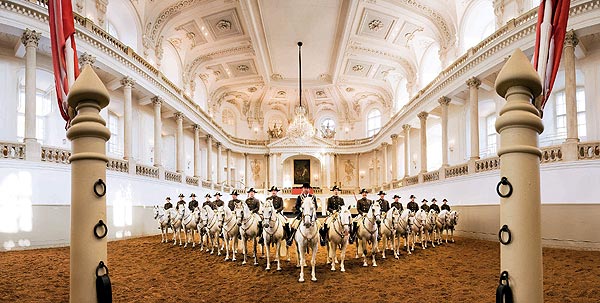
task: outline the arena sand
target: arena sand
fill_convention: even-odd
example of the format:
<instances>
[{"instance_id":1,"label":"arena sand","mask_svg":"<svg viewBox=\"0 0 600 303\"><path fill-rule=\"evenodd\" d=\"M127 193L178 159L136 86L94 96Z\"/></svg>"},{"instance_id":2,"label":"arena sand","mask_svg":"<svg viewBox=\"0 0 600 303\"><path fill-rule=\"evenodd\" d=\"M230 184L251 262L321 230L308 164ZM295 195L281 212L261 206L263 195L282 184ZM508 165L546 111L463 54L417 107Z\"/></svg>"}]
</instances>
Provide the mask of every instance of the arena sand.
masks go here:
<instances>
[{"instance_id":1,"label":"arena sand","mask_svg":"<svg viewBox=\"0 0 600 303\"><path fill-rule=\"evenodd\" d=\"M454 243L424 250L417 247L412 255L402 252L399 260L391 258L384 260L378 255L378 267L362 267L362 259L354 259L355 246L351 245L345 273L330 271L330 265L325 265L325 249L320 248L318 253L317 282L310 282L310 268L305 271L307 282L297 283L299 271L295 266L295 253L292 253L292 264L284 260L281 271L264 271L266 259L259 259L260 266L241 265L241 260L235 263L223 261L223 257L208 254L199 250L160 243L160 237L154 236L112 242L108 243L110 277L112 282L114 302L411 302L419 303L432 302L494 302L499 273L499 243L460 238ZM69 248L53 248L0 253L0 302L68 302L69 282ZM553 249L544 249L544 282L545 302L572 303L600 302L600 252Z\"/></svg>"}]
</instances>

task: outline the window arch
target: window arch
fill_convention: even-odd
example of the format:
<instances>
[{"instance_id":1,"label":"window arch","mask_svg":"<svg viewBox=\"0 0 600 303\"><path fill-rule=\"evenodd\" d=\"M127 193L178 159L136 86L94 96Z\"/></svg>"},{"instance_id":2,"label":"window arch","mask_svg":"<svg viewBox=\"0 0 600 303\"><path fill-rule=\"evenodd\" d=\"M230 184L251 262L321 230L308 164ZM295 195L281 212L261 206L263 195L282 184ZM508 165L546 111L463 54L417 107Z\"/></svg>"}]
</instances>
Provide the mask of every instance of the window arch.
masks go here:
<instances>
[{"instance_id":1,"label":"window arch","mask_svg":"<svg viewBox=\"0 0 600 303\"><path fill-rule=\"evenodd\" d=\"M381 128L381 124L382 116L381 111L377 109L374 109L370 110L367 116L367 137L369 137L373 136L379 132Z\"/></svg>"},{"instance_id":2,"label":"window arch","mask_svg":"<svg viewBox=\"0 0 600 303\"><path fill-rule=\"evenodd\" d=\"M440 72L442 70L441 63L438 53L439 53L439 46L436 42L432 42L428 48L425 51L422 57L420 67L420 75L419 73L420 87L422 88L435 78Z\"/></svg>"},{"instance_id":3,"label":"window arch","mask_svg":"<svg viewBox=\"0 0 600 303\"><path fill-rule=\"evenodd\" d=\"M468 8L463 17L461 24L461 37L460 41L461 49L464 52L471 47L475 45L494 32L495 28L495 20L494 9L491 1L475 1Z\"/></svg>"}]
</instances>

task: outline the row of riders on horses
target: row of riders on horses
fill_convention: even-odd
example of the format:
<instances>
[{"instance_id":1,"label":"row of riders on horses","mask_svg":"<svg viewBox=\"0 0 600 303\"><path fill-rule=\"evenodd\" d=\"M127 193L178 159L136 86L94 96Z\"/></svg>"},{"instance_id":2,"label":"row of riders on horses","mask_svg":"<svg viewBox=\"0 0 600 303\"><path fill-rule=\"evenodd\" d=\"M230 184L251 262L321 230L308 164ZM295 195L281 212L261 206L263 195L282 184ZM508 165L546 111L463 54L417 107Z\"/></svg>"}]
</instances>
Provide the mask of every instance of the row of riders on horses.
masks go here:
<instances>
[{"instance_id":1,"label":"row of riders on horses","mask_svg":"<svg viewBox=\"0 0 600 303\"><path fill-rule=\"evenodd\" d=\"M194 231L200 235L199 244L203 246L203 237L207 240L207 252L210 241L211 254L217 246L217 254L221 254L220 239L224 239L226 256L225 261L229 259L230 247L233 255L234 262L238 239L242 242L244 260L242 264L246 264L247 240L253 240L254 264L257 265L256 249L257 243L266 245L267 269L270 269L269 245L276 245L276 254L277 270L281 270L279 261L281 242L286 241L287 246L291 246L295 239L299 258L298 265L301 269L300 281L304 281L303 270L306 262L304 258L305 253L312 252L312 281L316 280L314 268L317 248L319 244L328 248L328 262L334 271L337 261L336 250L340 248L341 254L340 270L344 272L344 262L346 247L358 239L356 257L362 252L364 260L363 266L367 266L367 244L371 244L373 261L373 266L377 266L375 260L375 253L379 239L384 239L383 259L385 256L385 249L391 239L395 257L398 258L399 252L400 237L404 238L404 243L410 255L409 237L411 234L413 251L416 235L421 235L421 245L426 249L427 236L423 237L426 226L437 226L438 243L441 243L441 232L446 229L446 243L449 231L453 231L458 218L457 212L451 212L445 198L440 209L434 198L430 207L424 199L420 208L415 201L415 196L411 195L406 211L399 201L400 197L395 195L391 204L384 198L386 193L381 190L378 194L380 199L374 201L367 199L368 190L364 189L360 191L362 198L357 201L358 216L352 219L350 208L339 195L340 189L336 185L330 190L334 193L327 201L327 217L321 227L317 220L317 198L310 193L311 185L305 182L302 187L302 192L297 198L294 209L296 216L291 220L283 215L283 199L277 195L279 189L274 186L269 190L271 194L263 203L254 197L256 191L251 187L247 192L248 196L245 201L239 200L236 189L231 193L232 199L226 205L218 192L214 194L214 201L209 194L205 195L206 200L200 207L195 194L189 195L192 199L186 207L183 194L179 195L179 200L174 208L169 197L162 210L156 206L155 215L163 235L163 242L167 241L166 229L170 228L174 230L173 241L178 233L181 246L181 235L180 231L184 231L186 247L189 243L188 234L194 247ZM428 237L434 247L434 238ZM289 250L287 256L289 261Z\"/></svg>"}]
</instances>

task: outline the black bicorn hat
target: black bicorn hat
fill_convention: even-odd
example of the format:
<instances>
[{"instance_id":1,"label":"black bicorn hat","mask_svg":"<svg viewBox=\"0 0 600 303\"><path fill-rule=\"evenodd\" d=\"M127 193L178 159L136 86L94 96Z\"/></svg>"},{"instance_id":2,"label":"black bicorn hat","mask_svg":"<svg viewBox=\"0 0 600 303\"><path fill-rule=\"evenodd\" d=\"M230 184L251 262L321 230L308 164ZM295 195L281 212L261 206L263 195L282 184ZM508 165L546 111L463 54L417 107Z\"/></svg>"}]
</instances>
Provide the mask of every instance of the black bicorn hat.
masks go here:
<instances>
[{"instance_id":1,"label":"black bicorn hat","mask_svg":"<svg viewBox=\"0 0 600 303\"><path fill-rule=\"evenodd\" d=\"M232 195L238 195L238 191L236 189L232 190L233 191L229 194Z\"/></svg>"},{"instance_id":2,"label":"black bicorn hat","mask_svg":"<svg viewBox=\"0 0 600 303\"><path fill-rule=\"evenodd\" d=\"M302 188L311 188L311 185L308 183L303 183Z\"/></svg>"},{"instance_id":3,"label":"black bicorn hat","mask_svg":"<svg viewBox=\"0 0 600 303\"><path fill-rule=\"evenodd\" d=\"M254 188L250 188L247 192L248 193L252 192L256 193L255 189Z\"/></svg>"},{"instance_id":4,"label":"black bicorn hat","mask_svg":"<svg viewBox=\"0 0 600 303\"><path fill-rule=\"evenodd\" d=\"M384 191L380 190L378 194L379 195L386 195L386 193Z\"/></svg>"},{"instance_id":5,"label":"black bicorn hat","mask_svg":"<svg viewBox=\"0 0 600 303\"><path fill-rule=\"evenodd\" d=\"M393 196L393 199L398 198L402 198L396 194Z\"/></svg>"},{"instance_id":6,"label":"black bicorn hat","mask_svg":"<svg viewBox=\"0 0 600 303\"><path fill-rule=\"evenodd\" d=\"M170 197L166 197L166 200L170 201L172 199Z\"/></svg>"},{"instance_id":7,"label":"black bicorn hat","mask_svg":"<svg viewBox=\"0 0 600 303\"><path fill-rule=\"evenodd\" d=\"M415 196L411 194L409 198L412 199L413 198L417 198Z\"/></svg>"},{"instance_id":8,"label":"black bicorn hat","mask_svg":"<svg viewBox=\"0 0 600 303\"><path fill-rule=\"evenodd\" d=\"M448 200L444 198L442 201L443 202L448 202Z\"/></svg>"},{"instance_id":9,"label":"black bicorn hat","mask_svg":"<svg viewBox=\"0 0 600 303\"><path fill-rule=\"evenodd\" d=\"M205 196L205 198L211 198L211 196L208 192Z\"/></svg>"},{"instance_id":10,"label":"black bicorn hat","mask_svg":"<svg viewBox=\"0 0 600 303\"><path fill-rule=\"evenodd\" d=\"M180 193L178 197L182 198L186 196L183 195L183 193Z\"/></svg>"},{"instance_id":11,"label":"black bicorn hat","mask_svg":"<svg viewBox=\"0 0 600 303\"><path fill-rule=\"evenodd\" d=\"M340 188L336 185L334 185L331 190L332 191L336 190L340 190Z\"/></svg>"},{"instance_id":12,"label":"black bicorn hat","mask_svg":"<svg viewBox=\"0 0 600 303\"><path fill-rule=\"evenodd\" d=\"M219 192L217 192L213 195L216 197L217 196L221 197L221 193Z\"/></svg>"},{"instance_id":13,"label":"black bicorn hat","mask_svg":"<svg viewBox=\"0 0 600 303\"><path fill-rule=\"evenodd\" d=\"M368 195L368 191L364 188L362 190L361 188L360 194L367 193Z\"/></svg>"},{"instance_id":14,"label":"black bicorn hat","mask_svg":"<svg viewBox=\"0 0 600 303\"><path fill-rule=\"evenodd\" d=\"M189 196L191 197L195 197L197 196L193 193Z\"/></svg>"},{"instance_id":15,"label":"black bicorn hat","mask_svg":"<svg viewBox=\"0 0 600 303\"><path fill-rule=\"evenodd\" d=\"M432 198L431 202L437 202L436 198Z\"/></svg>"},{"instance_id":16,"label":"black bicorn hat","mask_svg":"<svg viewBox=\"0 0 600 303\"><path fill-rule=\"evenodd\" d=\"M275 191L277 191L278 193L279 189L275 186L272 186L269 190L270 192Z\"/></svg>"},{"instance_id":17,"label":"black bicorn hat","mask_svg":"<svg viewBox=\"0 0 600 303\"><path fill-rule=\"evenodd\" d=\"M425 203L429 201L427 199L423 199L422 202L426 202Z\"/></svg>"}]
</instances>

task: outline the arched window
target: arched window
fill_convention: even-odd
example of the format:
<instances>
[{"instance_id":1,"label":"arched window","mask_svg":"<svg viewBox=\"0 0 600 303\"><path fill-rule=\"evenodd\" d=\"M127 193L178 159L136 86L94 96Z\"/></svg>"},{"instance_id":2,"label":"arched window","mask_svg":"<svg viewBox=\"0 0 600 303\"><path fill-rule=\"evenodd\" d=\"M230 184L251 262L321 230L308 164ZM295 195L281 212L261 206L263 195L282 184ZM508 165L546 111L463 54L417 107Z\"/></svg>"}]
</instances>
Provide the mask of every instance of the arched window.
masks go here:
<instances>
[{"instance_id":1,"label":"arched window","mask_svg":"<svg viewBox=\"0 0 600 303\"><path fill-rule=\"evenodd\" d=\"M222 113L222 123L225 125L234 126L235 124L235 115L229 110L224 110Z\"/></svg>"},{"instance_id":2,"label":"arched window","mask_svg":"<svg viewBox=\"0 0 600 303\"><path fill-rule=\"evenodd\" d=\"M439 52L439 45L436 43L432 43L426 50L421 59L419 81L420 79L420 87L423 87L433 80L439 74L442 69L440 59L438 54Z\"/></svg>"},{"instance_id":3,"label":"arched window","mask_svg":"<svg viewBox=\"0 0 600 303\"><path fill-rule=\"evenodd\" d=\"M495 20L494 9L491 1L480 1L473 3L463 17L462 26L461 40L460 42L462 51L464 52L481 41L495 31Z\"/></svg>"},{"instance_id":4,"label":"arched window","mask_svg":"<svg viewBox=\"0 0 600 303\"><path fill-rule=\"evenodd\" d=\"M381 113L378 109L374 109L370 111L369 112L367 116L367 137L369 137L373 136L378 133L381 128Z\"/></svg>"},{"instance_id":5,"label":"arched window","mask_svg":"<svg viewBox=\"0 0 600 303\"><path fill-rule=\"evenodd\" d=\"M109 21L108 23L107 21L107 32L112 36L117 39L121 39L119 38L119 34L116 28L113 23Z\"/></svg>"},{"instance_id":6,"label":"arched window","mask_svg":"<svg viewBox=\"0 0 600 303\"><path fill-rule=\"evenodd\" d=\"M336 131L335 130L335 123L333 119L331 118L326 118L321 122L320 127L321 134L323 138L332 139L335 135Z\"/></svg>"}]
</instances>

